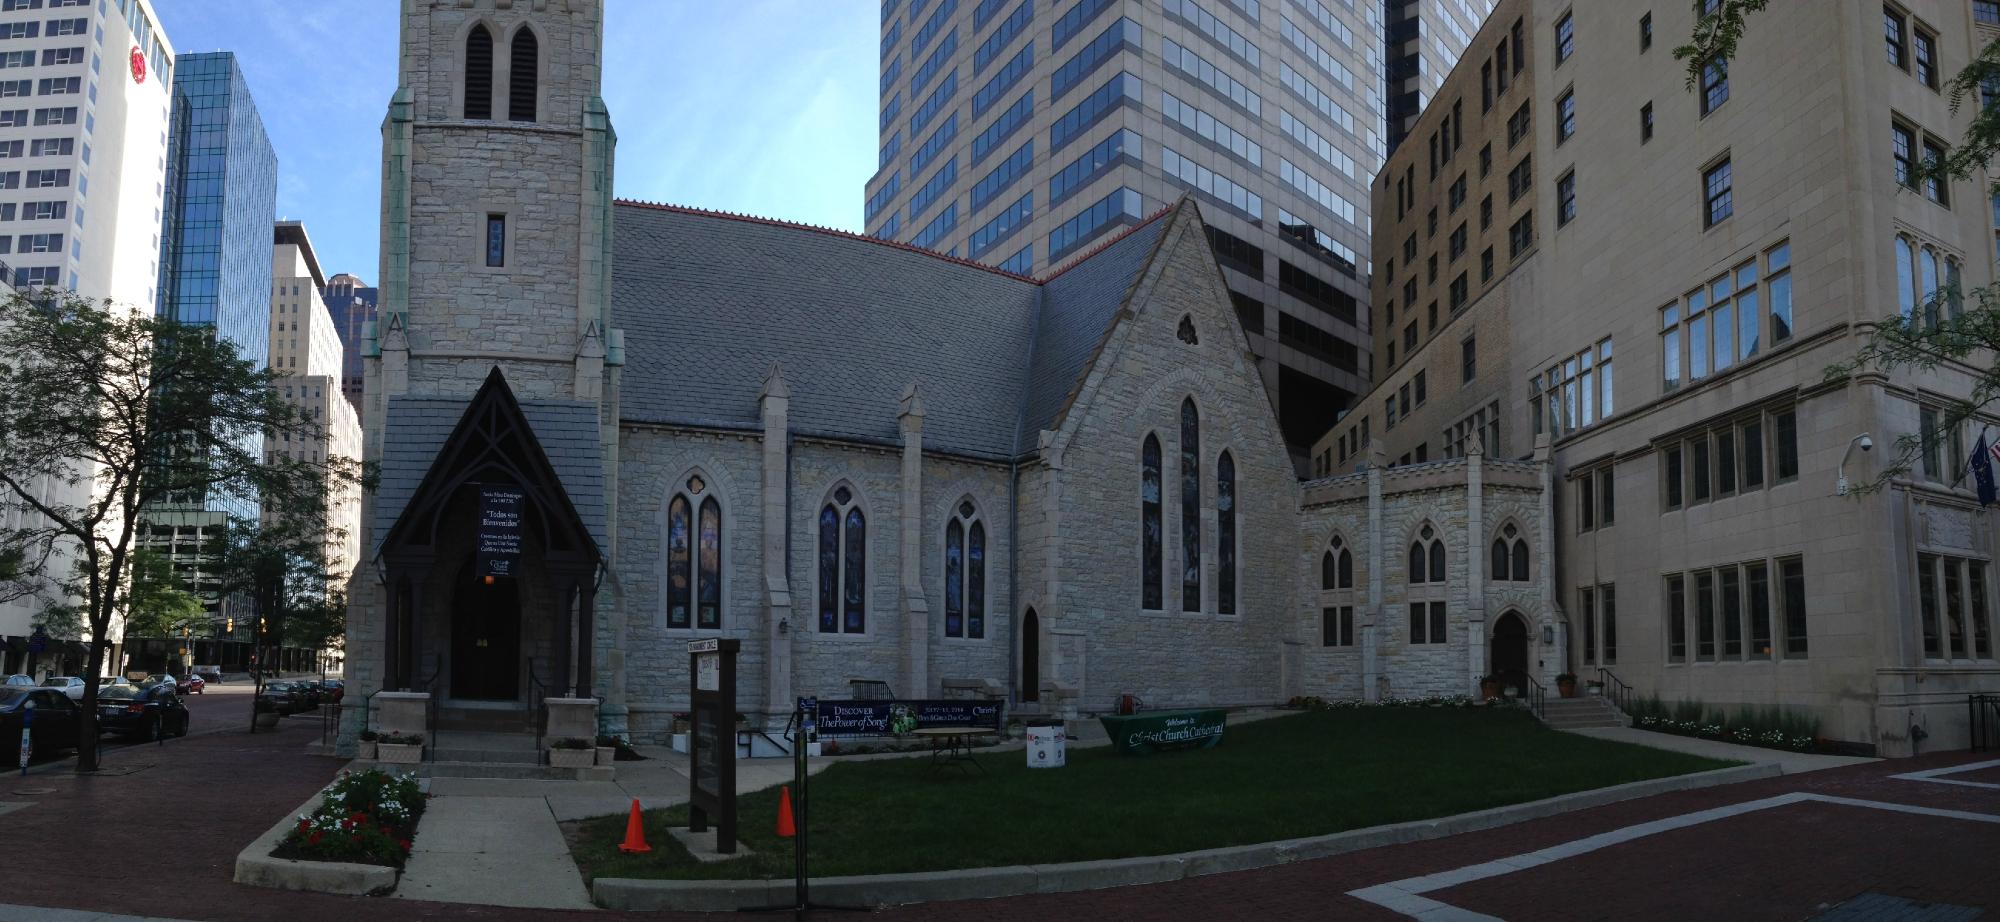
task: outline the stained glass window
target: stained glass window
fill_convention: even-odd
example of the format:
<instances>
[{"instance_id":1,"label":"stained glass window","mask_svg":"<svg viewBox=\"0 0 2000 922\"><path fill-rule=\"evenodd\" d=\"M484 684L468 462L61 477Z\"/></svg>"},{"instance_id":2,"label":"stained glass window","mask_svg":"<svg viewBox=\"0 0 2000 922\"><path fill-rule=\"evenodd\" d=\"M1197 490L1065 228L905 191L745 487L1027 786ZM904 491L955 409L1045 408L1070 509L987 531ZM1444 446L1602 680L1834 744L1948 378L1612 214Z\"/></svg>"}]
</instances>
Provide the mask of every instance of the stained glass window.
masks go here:
<instances>
[{"instance_id":1,"label":"stained glass window","mask_svg":"<svg viewBox=\"0 0 2000 922\"><path fill-rule=\"evenodd\" d=\"M819 527L819 630L823 633L834 633L839 631L838 613L840 564L840 513L830 503L821 510Z\"/></svg>"},{"instance_id":2,"label":"stained glass window","mask_svg":"<svg viewBox=\"0 0 2000 922\"><path fill-rule=\"evenodd\" d=\"M945 563L945 633L947 637L963 637L963 547L964 537L962 523L957 519L953 519L946 526Z\"/></svg>"},{"instance_id":3,"label":"stained glass window","mask_svg":"<svg viewBox=\"0 0 2000 922\"><path fill-rule=\"evenodd\" d=\"M1199 460L1199 426L1196 408L1190 398L1184 399L1181 409L1181 538L1183 562L1182 587L1182 607L1184 611L1201 611L1201 538Z\"/></svg>"},{"instance_id":4,"label":"stained glass window","mask_svg":"<svg viewBox=\"0 0 2000 922\"><path fill-rule=\"evenodd\" d=\"M686 497L676 495L670 502L667 518L667 558L668 564L667 585L667 626L671 628L685 628L690 626L690 508Z\"/></svg>"},{"instance_id":5,"label":"stained glass window","mask_svg":"<svg viewBox=\"0 0 2000 922\"><path fill-rule=\"evenodd\" d=\"M1217 491L1218 547L1217 610L1220 615L1236 614L1236 557L1235 474L1232 455L1226 451L1219 456L1217 467Z\"/></svg>"},{"instance_id":6,"label":"stained glass window","mask_svg":"<svg viewBox=\"0 0 2000 922\"><path fill-rule=\"evenodd\" d=\"M1163 608L1162 452L1158 437L1148 433L1143 445L1142 458L1142 608L1156 610Z\"/></svg>"},{"instance_id":7,"label":"stained glass window","mask_svg":"<svg viewBox=\"0 0 2000 922\"><path fill-rule=\"evenodd\" d=\"M843 630L848 633L859 633L865 631L866 605L865 601L866 571L865 517L859 507L851 507L847 511L843 525L844 534L843 563Z\"/></svg>"},{"instance_id":8,"label":"stained glass window","mask_svg":"<svg viewBox=\"0 0 2000 922\"><path fill-rule=\"evenodd\" d=\"M1323 554L1321 565L1321 581L1323 590L1329 590L1337 588L1336 561L1335 553L1330 550Z\"/></svg>"},{"instance_id":9,"label":"stained glass window","mask_svg":"<svg viewBox=\"0 0 2000 922\"><path fill-rule=\"evenodd\" d=\"M1337 579L1336 588L1343 589L1354 589L1353 560L1352 553L1343 547L1338 553L1337 562Z\"/></svg>"},{"instance_id":10,"label":"stained glass window","mask_svg":"<svg viewBox=\"0 0 2000 922\"><path fill-rule=\"evenodd\" d=\"M1423 544L1419 542L1411 545L1409 549L1408 582L1415 584L1427 582L1426 561Z\"/></svg>"},{"instance_id":11,"label":"stained glass window","mask_svg":"<svg viewBox=\"0 0 2000 922\"><path fill-rule=\"evenodd\" d=\"M979 639L984 637L985 583L985 571L984 566L986 537L983 523L974 521L968 532L966 613L968 638Z\"/></svg>"},{"instance_id":12,"label":"stained glass window","mask_svg":"<svg viewBox=\"0 0 2000 922\"><path fill-rule=\"evenodd\" d=\"M697 606L697 626L706 629L721 628L721 536L722 528L719 503L711 497L701 502L699 519L699 556Z\"/></svg>"}]
</instances>

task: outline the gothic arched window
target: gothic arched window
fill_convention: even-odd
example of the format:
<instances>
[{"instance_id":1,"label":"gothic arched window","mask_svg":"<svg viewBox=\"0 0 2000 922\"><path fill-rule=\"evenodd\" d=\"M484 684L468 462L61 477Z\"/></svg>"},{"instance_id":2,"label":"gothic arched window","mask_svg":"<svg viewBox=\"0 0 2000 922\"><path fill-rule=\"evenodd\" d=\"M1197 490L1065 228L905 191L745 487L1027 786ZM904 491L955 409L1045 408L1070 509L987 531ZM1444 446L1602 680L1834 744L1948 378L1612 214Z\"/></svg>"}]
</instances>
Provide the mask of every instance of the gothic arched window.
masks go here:
<instances>
[{"instance_id":1,"label":"gothic arched window","mask_svg":"<svg viewBox=\"0 0 2000 922\"><path fill-rule=\"evenodd\" d=\"M1409 547L1408 581L1413 584L1442 583L1446 577L1444 544L1430 524L1424 524L1417 539Z\"/></svg>"},{"instance_id":2,"label":"gothic arched window","mask_svg":"<svg viewBox=\"0 0 2000 922\"><path fill-rule=\"evenodd\" d=\"M1409 642L1415 644L1437 644L1449 642L1445 596L1447 572L1443 539L1430 523L1425 523L1409 549L1409 568L1408 581L1413 585L1408 592L1410 617Z\"/></svg>"},{"instance_id":3,"label":"gothic arched window","mask_svg":"<svg viewBox=\"0 0 2000 922\"><path fill-rule=\"evenodd\" d=\"M985 624L985 559L986 545L985 528L978 516L978 510L970 500L962 500L947 523L945 535L945 631L946 637L983 639Z\"/></svg>"},{"instance_id":4,"label":"gothic arched window","mask_svg":"<svg viewBox=\"0 0 2000 922\"><path fill-rule=\"evenodd\" d=\"M1352 555L1341 537L1336 535L1322 557L1322 589L1326 591L1321 600L1322 620L1322 645L1328 647L1350 647L1354 645L1354 584Z\"/></svg>"},{"instance_id":5,"label":"gothic arched window","mask_svg":"<svg viewBox=\"0 0 2000 922\"><path fill-rule=\"evenodd\" d=\"M1185 398L1181 407L1181 484L1182 604L1183 611L1201 611L1201 534L1199 466L1199 426L1197 410L1190 397Z\"/></svg>"},{"instance_id":6,"label":"gothic arched window","mask_svg":"<svg viewBox=\"0 0 2000 922\"><path fill-rule=\"evenodd\" d=\"M538 42L532 30L523 26L517 31L511 44L509 68L509 120L535 122L537 113L536 95L538 79Z\"/></svg>"},{"instance_id":7,"label":"gothic arched window","mask_svg":"<svg viewBox=\"0 0 2000 922\"><path fill-rule=\"evenodd\" d=\"M464 62L464 85L463 118L468 119L488 119L492 118L493 64L493 36L482 23L473 27L466 39Z\"/></svg>"},{"instance_id":8,"label":"gothic arched window","mask_svg":"<svg viewBox=\"0 0 2000 922\"><path fill-rule=\"evenodd\" d=\"M851 489L844 485L836 488L823 506L818 518L819 628L820 633L863 633L866 628L866 544L865 515Z\"/></svg>"},{"instance_id":9,"label":"gothic arched window","mask_svg":"<svg viewBox=\"0 0 2000 922\"><path fill-rule=\"evenodd\" d=\"M1236 576L1235 569L1237 560L1235 499L1236 495L1235 472L1233 458L1230 452L1224 451L1219 456L1217 466L1217 489L1218 545L1217 612L1223 615L1236 614Z\"/></svg>"},{"instance_id":10,"label":"gothic arched window","mask_svg":"<svg viewBox=\"0 0 2000 922\"><path fill-rule=\"evenodd\" d=\"M722 625L722 578L723 528L720 504L714 495L705 495L708 486L700 473L690 476L669 500L666 517L666 564L667 627L675 628L719 629Z\"/></svg>"},{"instance_id":11,"label":"gothic arched window","mask_svg":"<svg viewBox=\"0 0 2000 922\"><path fill-rule=\"evenodd\" d=\"M1162 449L1156 434L1148 434L1144 440L1142 454L1142 607L1151 610L1163 609Z\"/></svg>"},{"instance_id":12,"label":"gothic arched window","mask_svg":"<svg viewBox=\"0 0 2000 922\"><path fill-rule=\"evenodd\" d=\"M1491 555L1490 578L1494 581L1528 582L1530 577L1528 546L1516 525L1510 522L1504 526L1501 535L1493 541Z\"/></svg>"}]
</instances>

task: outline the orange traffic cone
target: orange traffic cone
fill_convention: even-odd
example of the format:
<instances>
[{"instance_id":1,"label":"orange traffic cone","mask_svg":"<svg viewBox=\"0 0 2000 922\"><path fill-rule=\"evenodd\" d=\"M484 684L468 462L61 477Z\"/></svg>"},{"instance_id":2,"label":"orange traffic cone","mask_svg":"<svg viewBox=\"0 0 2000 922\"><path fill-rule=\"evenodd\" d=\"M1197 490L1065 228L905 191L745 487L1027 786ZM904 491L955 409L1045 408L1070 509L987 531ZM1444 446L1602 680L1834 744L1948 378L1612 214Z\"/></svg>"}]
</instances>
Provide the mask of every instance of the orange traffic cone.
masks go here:
<instances>
[{"instance_id":1,"label":"orange traffic cone","mask_svg":"<svg viewBox=\"0 0 2000 922\"><path fill-rule=\"evenodd\" d=\"M796 835L792 805L789 795L789 786L784 786L781 790L781 797L777 816L775 833L778 837L789 838Z\"/></svg>"},{"instance_id":2,"label":"orange traffic cone","mask_svg":"<svg viewBox=\"0 0 2000 922\"><path fill-rule=\"evenodd\" d=\"M625 840L618 847L621 852L637 854L650 852L651 850L644 837L642 815L639 800L635 798L632 803Z\"/></svg>"}]
</instances>

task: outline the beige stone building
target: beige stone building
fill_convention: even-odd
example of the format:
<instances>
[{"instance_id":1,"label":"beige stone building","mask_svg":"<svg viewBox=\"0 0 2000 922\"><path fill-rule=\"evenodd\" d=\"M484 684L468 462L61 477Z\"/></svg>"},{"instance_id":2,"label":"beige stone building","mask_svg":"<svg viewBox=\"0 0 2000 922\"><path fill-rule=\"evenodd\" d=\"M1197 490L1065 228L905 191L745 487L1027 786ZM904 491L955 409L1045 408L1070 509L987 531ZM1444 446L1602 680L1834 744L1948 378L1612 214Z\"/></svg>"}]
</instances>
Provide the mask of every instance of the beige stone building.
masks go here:
<instances>
[{"instance_id":1,"label":"beige stone building","mask_svg":"<svg viewBox=\"0 0 2000 922\"><path fill-rule=\"evenodd\" d=\"M318 463L332 458L361 459L362 433L355 409L342 393L341 381L343 345L322 297L326 282L302 222L280 221L274 231L269 366L282 375L277 384L285 398L321 427L319 436L294 438L291 433L265 437L265 455ZM361 499L358 488L345 487L329 497L326 518L330 530L325 551L327 569L332 585L343 585L359 560Z\"/></svg>"},{"instance_id":2,"label":"beige stone building","mask_svg":"<svg viewBox=\"0 0 2000 922\"><path fill-rule=\"evenodd\" d=\"M1725 706L1781 705L1816 712L1824 735L1894 755L1966 744L1967 693L2000 689L1994 650L1996 516L1959 476L1991 413L1923 442L1912 469L1879 491L1839 495L1838 481L1870 482L1897 456L1899 438L1933 428L1945 401L1967 395L1976 366L1950 362L1932 371L1828 376L1884 318L1923 312L1939 290L1993 284L1994 223L1982 181L1906 186L1907 166L1964 134L1971 108L1955 113L1940 87L2000 32L1957 1L1778 3L1752 17L1736 58L1691 89L1671 49L1692 32L1688 4L1587 4L1504 1L1375 184L1376 351L1381 383L1314 448L1318 471L1352 471L1372 449L1396 464L1455 455L1466 431L1482 431L1501 457L1525 457L1546 442L1555 466L1556 599L1569 641L1560 661L1588 678L1603 670L1642 693ZM1466 140L1433 172L1425 139L1462 110Z\"/></svg>"}]
</instances>

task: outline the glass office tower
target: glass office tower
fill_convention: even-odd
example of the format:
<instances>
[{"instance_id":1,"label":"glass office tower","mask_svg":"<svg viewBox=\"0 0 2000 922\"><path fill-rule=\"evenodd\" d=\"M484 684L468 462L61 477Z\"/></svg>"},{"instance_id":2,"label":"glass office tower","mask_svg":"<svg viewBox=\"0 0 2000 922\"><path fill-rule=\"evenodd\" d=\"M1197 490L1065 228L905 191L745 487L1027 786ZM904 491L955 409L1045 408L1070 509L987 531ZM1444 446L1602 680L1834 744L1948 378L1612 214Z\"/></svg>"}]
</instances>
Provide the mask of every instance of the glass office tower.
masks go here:
<instances>
[{"instance_id":1,"label":"glass office tower","mask_svg":"<svg viewBox=\"0 0 2000 922\"><path fill-rule=\"evenodd\" d=\"M1369 384L1369 187L1388 147L1385 5L1338 0L924 0L886 0L881 4L880 171L865 186L867 232L1035 276L1047 273L1188 191L1198 198L1216 254L1302 474L1310 446ZM1491 5L1489 0L1401 0L1470 21L1460 30L1434 29L1414 69L1443 53L1445 71ZM1398 8L1418 34L1438 14Z\"/></svg>"},{"instance_id":2,"label":"glass office tower","mask_svg":"<svg viewBox=\"0 0 2000 922\"><path fill-rule=\"evenodd\" d=\"M162 227L157 315L211 328L215 334L236 344L241 354L265 363L269 352L268 330L271 293L271 235L276 216L277 160L256 107L232 52L181 54L174 75ZM175 506L206 508L255 519L256 508L218 508L206 497L183 497ZM245 448L262 453L261 441L253 436Z\"/></svg>"}]
</instances>

